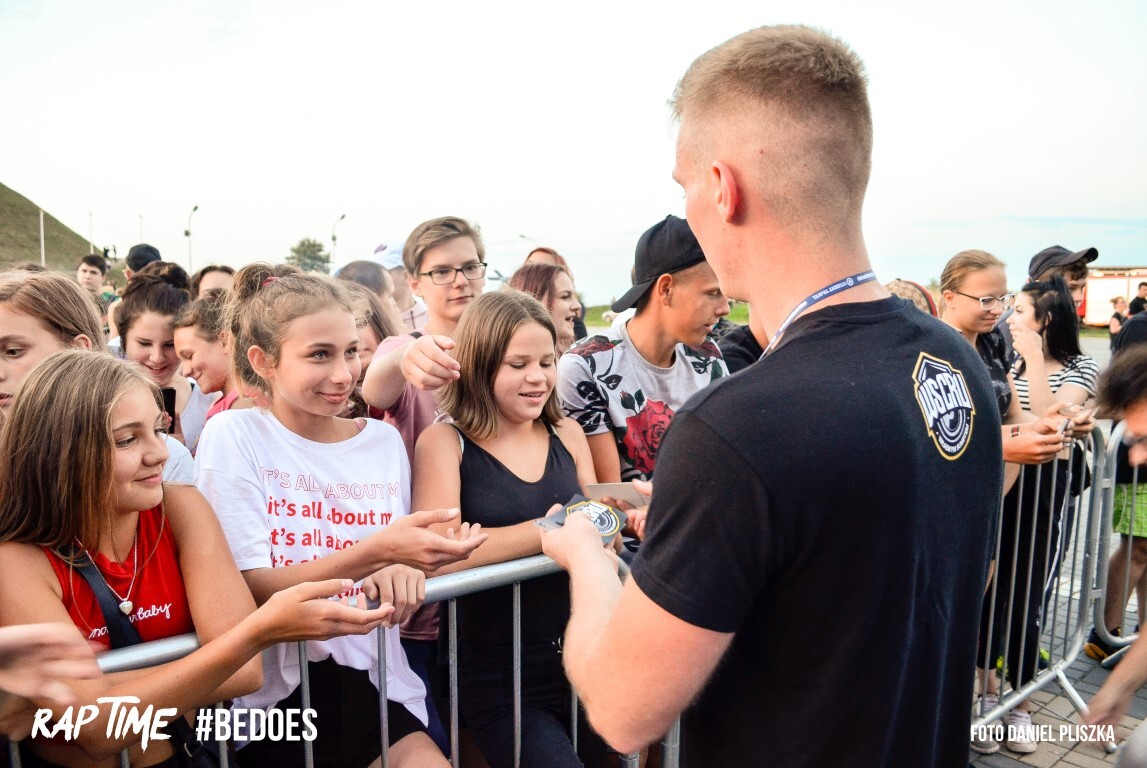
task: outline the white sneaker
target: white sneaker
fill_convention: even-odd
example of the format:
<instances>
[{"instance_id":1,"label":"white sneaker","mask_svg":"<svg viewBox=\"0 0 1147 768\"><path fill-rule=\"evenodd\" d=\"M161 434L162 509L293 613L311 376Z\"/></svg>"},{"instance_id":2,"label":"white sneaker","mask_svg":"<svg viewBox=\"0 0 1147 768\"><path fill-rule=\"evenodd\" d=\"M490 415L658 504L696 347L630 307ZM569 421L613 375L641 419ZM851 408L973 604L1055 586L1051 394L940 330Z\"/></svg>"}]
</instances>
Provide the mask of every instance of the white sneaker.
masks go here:
<instances>
[{"instance_id":1,"label":"white sneaker","mask_svg":"<svg viewBox=\"0 0 1147 768\"><path fill-rule=\"evenodd\" d=\"M973 729L970 747L975 752L986 755L998 752L1000 748L999 737L1003 735L1003 726L998 720L991 722L980 728ZM997 694L987 693L981 698L977 697L973 706L973 718L979 717L982 712L988 712L996 707L999 701Z\"/></svg>"},{"instance_id":2,"label":"white sneaker","mask_svg":"<svg viewBox=\"0 0 1147 768\"><path fill-rule=\"evenodd\" d=\"M1032 723L1030 713L1016 709L1010 712L1007 717L1007 738L1005 742L1006 747L1013 752L1026 754L1036 752L1038 745L1035 729Z\"/></svg>"}]
</instances>

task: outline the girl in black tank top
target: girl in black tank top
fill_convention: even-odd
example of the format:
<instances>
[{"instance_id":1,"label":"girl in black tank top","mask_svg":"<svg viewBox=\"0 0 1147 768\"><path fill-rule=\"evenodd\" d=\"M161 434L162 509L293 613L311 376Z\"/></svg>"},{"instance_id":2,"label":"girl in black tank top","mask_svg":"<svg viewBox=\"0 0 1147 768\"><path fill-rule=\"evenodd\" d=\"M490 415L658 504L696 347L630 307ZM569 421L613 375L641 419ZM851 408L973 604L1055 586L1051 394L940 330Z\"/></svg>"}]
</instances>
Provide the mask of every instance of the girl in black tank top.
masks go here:
<instances>
[{"instance_id":1,"label":"girl in black tank top","mask_svg":"<svg viewBox=\"0 0 1147 768\"><path fill-rule=\"evenodd\" d=\"M466 560L438 573L541 553L540 530L533 522L595 481L588 445L578 424L562 417L556 397L556 337L548 311L532 297L518 291L506 290L480 296L466 311L457 330L455 354L461 368L460 378L442 389L441 406L455 423L431 425L418 440L415 460L414 509L460 507L464 522L479 523L490 538ZM563 573L524 582L521 587L522 657L522 766L575 766L600 764L605 748L600 739L581 722L576 753L570 740L571 694L561 663L560 639L570 614L568 577ZM512 586L463 597L458 603L460 711L476 743L491 767L514 766L512 630Z\"/></svg>"}]
</instances>

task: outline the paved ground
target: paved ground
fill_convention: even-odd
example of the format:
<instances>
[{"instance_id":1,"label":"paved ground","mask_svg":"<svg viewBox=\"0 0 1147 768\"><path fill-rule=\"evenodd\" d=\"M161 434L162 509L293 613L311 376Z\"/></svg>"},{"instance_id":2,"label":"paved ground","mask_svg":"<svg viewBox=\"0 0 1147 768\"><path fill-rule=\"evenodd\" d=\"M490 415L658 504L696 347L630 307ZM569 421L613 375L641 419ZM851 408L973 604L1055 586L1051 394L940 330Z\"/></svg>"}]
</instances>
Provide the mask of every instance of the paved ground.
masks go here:
<instances>
[{"instance_id":1,"label":"paved ground","mask_svg":"<svg viewBox=\"0 0 1147 768\"><path fill-rule=\"evenodd\" d=\"M985 768L1015 768L1026 766L1073 768L1096 768L1113 765L1115 756L1107 754L1101 744L1053 740L1041 744L1035 753L1024 755L1012 753L1002 746L997 754L984 756L971 751L969 759L974 766ZM1078 717L1070 701L1062 692L1055 682L1033 695L1033 724L1050 726L1053 733L1058 733L1059 726L1078 724ZM1109 673L1083 654L1069 668L1066 674L1085 701L1095 694ZM1142 689L1134 699L1129 713L1115 730L1117 741L1124 741L1147 715L1147 689Z\"/></svg>"}]
</instances>

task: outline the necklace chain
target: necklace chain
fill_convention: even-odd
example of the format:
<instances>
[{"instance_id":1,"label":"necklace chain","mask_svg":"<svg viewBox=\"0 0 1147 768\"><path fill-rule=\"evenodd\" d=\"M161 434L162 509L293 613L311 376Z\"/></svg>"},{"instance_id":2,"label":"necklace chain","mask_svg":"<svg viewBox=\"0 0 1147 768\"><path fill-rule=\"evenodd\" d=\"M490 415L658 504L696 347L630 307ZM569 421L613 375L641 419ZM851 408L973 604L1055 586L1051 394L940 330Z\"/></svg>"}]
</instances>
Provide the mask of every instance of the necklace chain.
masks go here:
<instances>
[{"instance_id":1,"label":"necklace chain","mask_svg":"<svg viewBox=\"0 0 1147 768\"><path fill-rule=\"evenodd\" d=\"M88 557L100 578L112 593L119 601L118 606L121 612L128 615L132 612L133 604L130 599L138 573L138 535L133 542L132 553L132 578L123 597L116 591L96 564L94 558L88 550L80 544L81 548Z\"/></svg>"}]
</instances>

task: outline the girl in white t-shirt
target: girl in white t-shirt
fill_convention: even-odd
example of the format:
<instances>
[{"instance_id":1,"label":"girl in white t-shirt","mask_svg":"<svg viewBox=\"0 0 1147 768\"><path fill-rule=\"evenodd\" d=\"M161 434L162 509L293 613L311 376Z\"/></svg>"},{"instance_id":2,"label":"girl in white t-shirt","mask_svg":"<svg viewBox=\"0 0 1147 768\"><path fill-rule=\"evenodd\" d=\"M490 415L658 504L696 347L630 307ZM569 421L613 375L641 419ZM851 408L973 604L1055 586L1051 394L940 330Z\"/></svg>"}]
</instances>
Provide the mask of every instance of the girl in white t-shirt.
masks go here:
<instances>
[{"instance_id":1,"label":"girl in white t-shirt","mask_svg":"<svg viewBox=\"0 0 1147 768\"><path fill-rule=\"evenodd\" d=\"M360 582L362 592L396 606L385 640L391 765L447 765L425 730L424 687L409 667L398 638L397 624L416 608L424 596L424 572L468 556L486 537L457 522L458 510L409 513L410 477L408 458L396 429L380 421L339 419L360 372L356 319L346 290L334 280L303 274L291 267L254 264L237 273L228 314L235 370L241 385L261 390L271 406L222 412L206 425L197 456L200 489L214 505L237 563L258 604L293 584L334 575ZM314 753L318 766L368 766L380 753L376 639L372 637L346 637L307 645L312 707L318 724ZM264 653L264 685L260 692L236 701L238 707L287 709L301 706L299 659L294 647L281 646ZM301 765L302 745L265 740L249 742L238 751L241 765ZM454 520L456 525L444 536L430 532L427 525Z\"/></svg>"}]
</instances>

